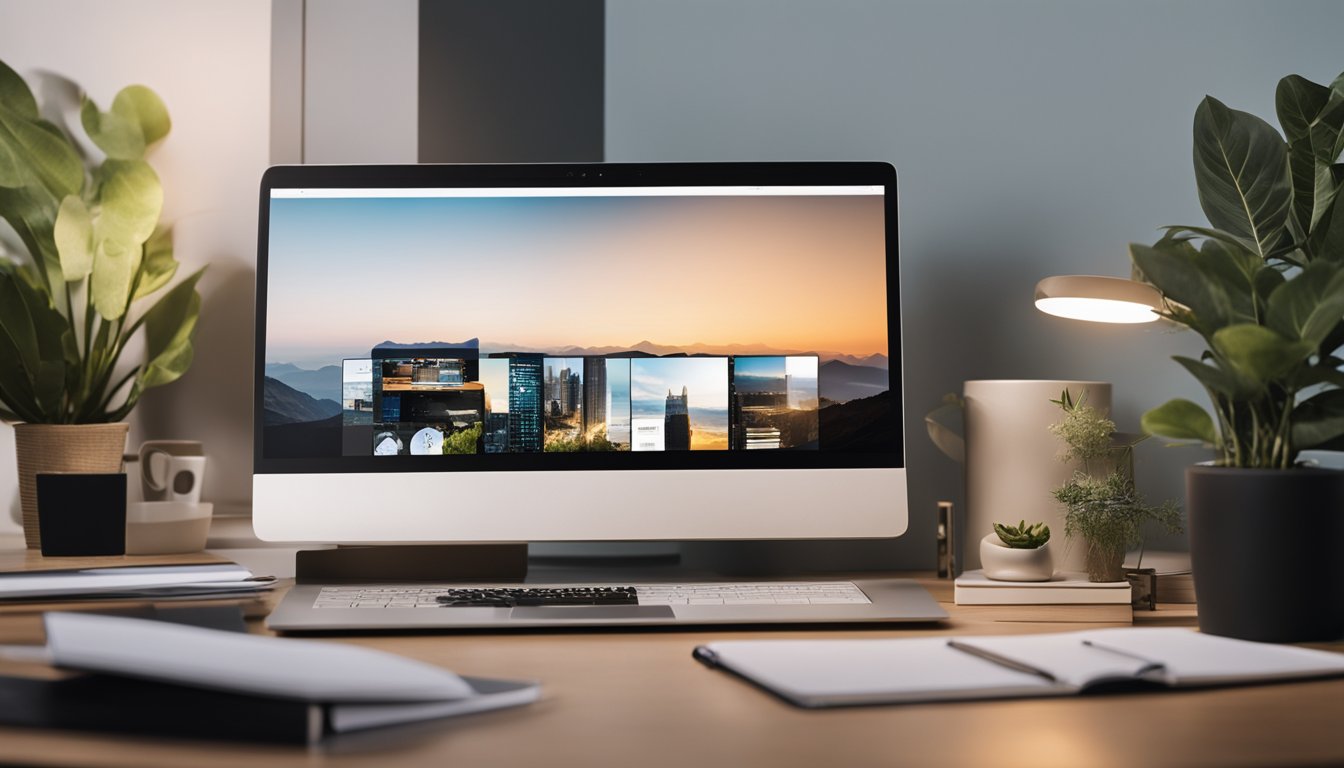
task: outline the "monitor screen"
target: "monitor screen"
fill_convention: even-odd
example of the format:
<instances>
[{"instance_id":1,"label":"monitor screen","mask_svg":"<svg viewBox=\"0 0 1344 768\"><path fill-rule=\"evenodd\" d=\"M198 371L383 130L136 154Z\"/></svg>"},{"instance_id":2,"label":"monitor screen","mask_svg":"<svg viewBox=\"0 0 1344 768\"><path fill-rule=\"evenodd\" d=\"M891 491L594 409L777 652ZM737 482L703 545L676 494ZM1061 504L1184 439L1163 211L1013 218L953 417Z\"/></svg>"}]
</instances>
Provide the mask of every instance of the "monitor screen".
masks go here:
<instances>
[{"instance_id":1,"label":"monitor screen","mask_svg":"<svg viewBox=\"0 0 1344 768\"><path fill-rule=\"evenodd\" d=\"M895 262L894 175L884 164L678 165L326 167L273 169L263 187L259 264L256 469L258 473L431 473L572 470L713 470L903 467Z\"/></svg>"}]
</instances>

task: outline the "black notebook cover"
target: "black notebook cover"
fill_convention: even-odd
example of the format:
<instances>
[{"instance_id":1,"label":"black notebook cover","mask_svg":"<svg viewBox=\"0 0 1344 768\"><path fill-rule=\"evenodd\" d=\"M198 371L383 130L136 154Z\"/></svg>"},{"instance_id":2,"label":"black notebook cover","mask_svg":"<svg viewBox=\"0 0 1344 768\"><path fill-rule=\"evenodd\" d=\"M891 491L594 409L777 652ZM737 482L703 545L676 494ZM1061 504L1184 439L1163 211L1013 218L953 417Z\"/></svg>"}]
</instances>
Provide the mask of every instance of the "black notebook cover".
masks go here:
<instances>
[{"instance_id":1,"label":"black notebook cover","mask_svg":"<svg viewBox=\"0 0 1344 768\"><path fill-rule=\"evenodd\" d=\"M56 680L0 676L0 724L10 726L86 730L131 735L306 745L319 739L323 733L322 706L305 702L248 696L99 674L87 674Z\"/></svg>"}]
</instances>

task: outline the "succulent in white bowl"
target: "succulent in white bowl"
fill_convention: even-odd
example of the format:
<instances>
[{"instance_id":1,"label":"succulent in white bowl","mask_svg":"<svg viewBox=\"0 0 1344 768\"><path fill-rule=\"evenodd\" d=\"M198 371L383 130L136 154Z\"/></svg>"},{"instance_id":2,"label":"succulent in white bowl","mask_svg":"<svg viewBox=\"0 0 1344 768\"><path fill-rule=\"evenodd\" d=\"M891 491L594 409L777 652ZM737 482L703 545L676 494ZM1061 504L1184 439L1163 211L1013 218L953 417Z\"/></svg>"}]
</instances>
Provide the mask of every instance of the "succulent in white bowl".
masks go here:
<instances>
[{"instance_id":1,"label":"succulent in white bowl","mask_svg":"<svg viewBox=\"0 0 1344 768\"><path fill-rule=\"evenodd\" d=\"M1048 546L1050 535L1049 527L1042 521L1029 526L1024 520L1015 526L998 523L993 524L994 532L985 536L980 543L980 554L985 577L995 580L1025 582L1046 581L1052 578L1054 570L1052 554Z\"/></svg>"}]
</instances>

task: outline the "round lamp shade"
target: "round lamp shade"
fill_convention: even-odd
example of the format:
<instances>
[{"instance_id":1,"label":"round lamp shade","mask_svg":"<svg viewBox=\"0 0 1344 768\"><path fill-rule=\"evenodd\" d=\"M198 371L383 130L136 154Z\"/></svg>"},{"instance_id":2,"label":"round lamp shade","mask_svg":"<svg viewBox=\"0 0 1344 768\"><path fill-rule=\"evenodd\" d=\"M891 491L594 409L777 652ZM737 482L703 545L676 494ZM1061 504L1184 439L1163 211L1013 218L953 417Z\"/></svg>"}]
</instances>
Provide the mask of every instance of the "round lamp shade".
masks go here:
<instances>
[{"instance_id":1,"label":"round lamp shade","mask_svg":"<svg viewBox=\"0 0 1344 768\"><path fill-rule=\"evenodd\" d=\"M1110 323L1144 323L1161 319L1156 310L1161 306L1161 294L1151 286L1126 279L1101 276L1072 275L1047 277L1037 284L1035 292L1035 306L1047 314L1073 319Z\"/></svg>"}]
</instances>

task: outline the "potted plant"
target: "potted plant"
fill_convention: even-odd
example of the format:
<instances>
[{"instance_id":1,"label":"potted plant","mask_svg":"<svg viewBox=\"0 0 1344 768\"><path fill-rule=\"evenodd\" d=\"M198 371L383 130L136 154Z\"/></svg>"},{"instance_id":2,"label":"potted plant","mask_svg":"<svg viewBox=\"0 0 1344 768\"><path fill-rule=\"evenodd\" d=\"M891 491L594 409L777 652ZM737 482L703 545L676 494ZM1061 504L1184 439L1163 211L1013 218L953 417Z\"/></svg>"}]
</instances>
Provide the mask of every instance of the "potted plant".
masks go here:
<instances>
[{"instance_id":1,"label":"potted plant","mask_svg":"<svg viewBox=\"0 0 1344 768\"><path fill-rule=\"evenodd\" d=\"M1053 561L1048 545L1051 529L1042 521L1029 526L1024 519L1015 526L999 523L993 523L993 533L984 536L980 544L980 556L985 575L989 579L1008 581L1048 581L1053 575Z\"/></svg>"},{"instance_id":2,"label":"potted plant","mask_svg":"<svg viewBox=\"0 0 1344 768\"><path fill-rule=\"evenodd\" d=\"M1136 274L1164 295L1163 317L1200 334L1209 346L1199 359L1175 357L1206 389L1213 413L1186 399L1174 399L1144 414L1141 424L1147 433L1212 445L1217 457L1211 464L1190 467L1186 473L1192 564L1202 631L1267 642L1323 640L1344 637L1344 472L1308 468L1299 460L1302 450L1344 450L1344 250L1344 195L1338 195L1344 171L1339 161L1344 142L1344 74L1326 87L1292 74L1278 83L1275 105L1283 135L1265 121L1206 96L1194 116L1194 169L1200 202L1210 226L1171 226L1154 245L1130 245Z\"/></svg>"},{"instance_id":3,"label":"potted plant","mask_svg":"<svg viewBox=\"0 0 1344 768\"><path fill-rule=\"evenodd\" d=\"M1125 580L1123 561L1127 550L1142 544L1143 525L1151 521L1160 523L1173 533L1180 530L1180 510L1172 501L1156 507L1148 505L1136 489L1133 471L1133 446L1144 437L1118 434L1113 421L1086 403L1086 394L1075 400L1066 389L1058 400L1053 400L1064 412L1065 418L1050 430L1064 441L1067 449L1061 459L1077 462L1080 468L1066 483L1054 491L1054 496L1065 508L1065 533L1070 542L1081 540L1085 548L1085 565L1089 582L1116 582Z\"/></svg>"},{"instance_id":4,"label":"potted plant","mask_svg":"<svg viewBox=\"0 0 1344 768\"><path fill-rule=\"evenodd\" d=\"M148 88L132 85L119 92L106 113L84 96L79 120L93 147L80 145L59 126L41 116L31 89L12 69L0 61L0 214L12 227L26 253L13 259L0 250L0 418L15 423L16 449L26 542L32 549L40 546L36 513L35 474L60 471L119 472L128 426L123 421L146 390L179 379L193 359L192 337L200 308L199 271L164 291L177 271L170 229L159 225L163 196L159 179L144 157L146 150L164 138L171 124L161 100ZM143 362L123 364L123 356L133 339L144 346Z\"/></svg>"}]
</instances>

